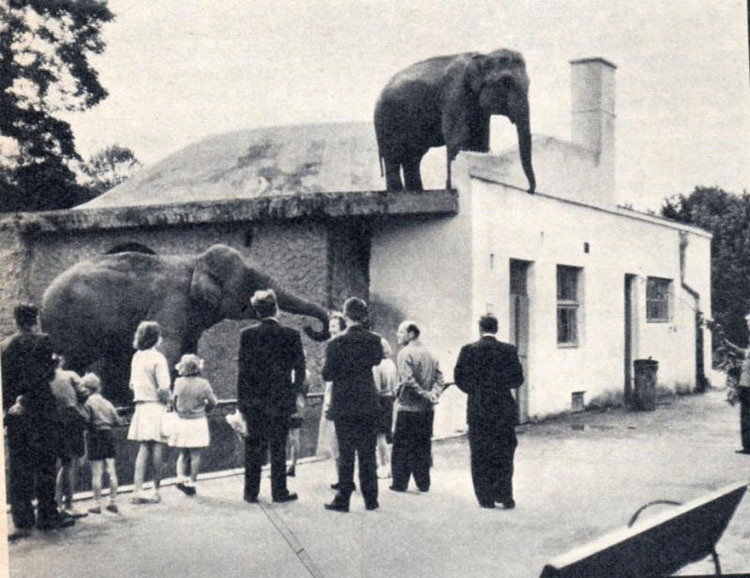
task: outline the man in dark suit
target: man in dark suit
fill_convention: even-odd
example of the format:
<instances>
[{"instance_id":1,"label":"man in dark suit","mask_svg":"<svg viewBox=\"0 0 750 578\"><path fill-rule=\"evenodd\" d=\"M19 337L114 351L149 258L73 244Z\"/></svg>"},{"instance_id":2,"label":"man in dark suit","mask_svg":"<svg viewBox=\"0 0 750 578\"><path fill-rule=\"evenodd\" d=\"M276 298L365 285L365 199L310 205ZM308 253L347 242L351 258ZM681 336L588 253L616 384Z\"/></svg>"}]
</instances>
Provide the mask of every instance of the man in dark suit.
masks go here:
<instances>
[{"instance_id":1,"label":"man in dark suit","mask_svg":"<svg viewBox=\"0 0 750 578\"><path fill-rule=\"evenodd\" d=\"M324 505L327 509L342 512L349 511L350 496L354 489L353 477L355 454L358 455L360 485L367 511L379 508L376 466L377 429L380 404L373 376L373 367L379 364L383 357L381 338L361 326L368 318L367 304L359 298L348 298L344 304L343 311L347 324L346 331L329 342L322 374L323 379L332 382L332 399L330 412L334 420L340 455L340 488L333 502Z\"/></svg>"},{"instance_id":2,"label":"man in dark suit","mask_svg":"<svg viewBox=\"0 0 750 578\"><path fill-rule=\"evenodd\" d=\"M278 311L275 293L271 290L255 292L250 302L262 322L242 331L238 362L239 366L237 395L239 408L247 423L248 433L245 446L245 475L244 500L251 503L258 501L262 460L265 452L270 445L272 498L274 502L284 502L296 500L298 495L288 491L286 482L285 453L289 419L296 409L295 396L302 391L305 378L305 358L299 331L281 325L276 318Z\"/></svg>"},{"instance_id":3,"label":"man in dark suit","mask_svg":"<svg viewBox=\"0 0 750 578\"><path fill-rule=\"evenodd\" d=\"M57 365L49 336L34 332L37 321L37 308L31 305L20 304L13 309L18 332L0 344L2 352L2 391L9 456L9 498L15 531L9 535L10 541L29 536L35 523L32 499L37 498L36 526L44 531L72 525L74 521L59 514L55 502L56 466L59 439L61 435L59 411L50 385Z\"/></svg>"},{"instance_id":4,"label":"man in dark suit","mask_svg":"<svg viewBox=\"0 0 750 578\"><path fill-rule=\"evenodd\" d=\"M508 509L515 507L512 484L514 455L517 444L515 428L518 422L517 405L510 391L519 387L524 381L523 370L515 347L497 340L498 323L495 316L488 314L479 319L480 340L462 347L454 372L454 381L461 390L468 394L467 409L467 418L471 456L471 470L475 494L481 507L494 508L496 501Z\"/></svg>"}]
</instances>

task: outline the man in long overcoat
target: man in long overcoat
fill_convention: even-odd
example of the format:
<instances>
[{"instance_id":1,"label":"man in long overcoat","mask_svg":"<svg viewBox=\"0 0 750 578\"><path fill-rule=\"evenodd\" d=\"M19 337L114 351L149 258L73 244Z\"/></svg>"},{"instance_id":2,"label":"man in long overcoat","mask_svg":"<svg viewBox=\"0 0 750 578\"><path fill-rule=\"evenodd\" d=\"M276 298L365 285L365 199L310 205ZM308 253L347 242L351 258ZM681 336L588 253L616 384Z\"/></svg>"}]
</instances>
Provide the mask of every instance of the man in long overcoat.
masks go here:
<instances>
[{"instance_id":1,"label":"man in long overcoat","mask_svg":"<svg viewBox=\"0 0 750 578\"><path fill-rule=\"evenodd\" d=\"M467 409L467 418L471 456L471 470L475 494L481 507L494 508L496 502L508 509L515 507L512 482L514 453L517 446L515 427L518 422L517 406L511 390L519 387L524 381L523 370L515 347L496 339L498 319L489 313L479 319L480 340L462 347L454 372L454 381L461 390L468 394Z\"/></svg>"},{"instance_id":2,"label":"man in long overcoat","mask_svg":"<svg viewBox=\"0 0 750 578\"><path fill-rule=\"evenodd\" d=\"M277 319L278 309L275 293L271 290L256 292L250 300L261 322L242 331L240 341L237 395L239 409L247 423L248 434L245 445L245 471L244 500L251 503L258 502L262 461L266 450L270 447L272 498L274 502L284 502L296 500L298 495L287 490L285 450L290 416L296 411L295 396L302 392L305 378L305 357L299 332L292 328L282 326Z\"/></svg>"},{"instance_id":3,"label":"man in long overcoat","mask_svg":"<svg viewBox=\"0 0 750 578\"><path fill-rule=\"evenodd\" d=\"M327 509L342 512L349 511L350 496L354 489L353 474L356 453L359 460L359 478L366 509L373 510L379 507L378 498L376 453L378 416L380 411L379 396L374 384L373 367L379 364L383 357L381 338L361 325L368 320L368 311L365 301L353 297L346 300L343 311L347 324L346 331L329 342L322 372L323 379L332 382L332 395L331 412L334 422L339 445L340 477L340 488L333 502L324 505Z\"/></svg>"}]
</instances>

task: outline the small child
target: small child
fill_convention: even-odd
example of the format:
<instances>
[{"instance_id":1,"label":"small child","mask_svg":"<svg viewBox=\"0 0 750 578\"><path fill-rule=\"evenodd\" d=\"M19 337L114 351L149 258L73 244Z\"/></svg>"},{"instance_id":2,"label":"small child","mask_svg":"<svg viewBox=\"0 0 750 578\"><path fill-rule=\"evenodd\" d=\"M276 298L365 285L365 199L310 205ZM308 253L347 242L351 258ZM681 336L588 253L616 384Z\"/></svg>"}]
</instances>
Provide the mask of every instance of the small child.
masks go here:
<instances>
[{"instance_id":1,"label":"small child","mask_svg":"<svg viewBox=\"0 0 750 578\"><path fill-rule=\"evenodd\" d=\"M95 373L87 373L81 379L81 386L86 388L90 392L84 407L87 415L89 427L88 448L88 455L91 466L92 478L92 488L96 504L87 511L92 514L101 514L102 480L103 470L105 465L109 479L110 497L106 510L113 513L118 513L116 502L118 487L118 481L115 466L115 450L112 432L112 427L118 425L124 425L124 421L118 414L113 404L101 395L101 381Z\"/></svg>"},{"instance_id":2,"label":"small child","mask_svg":"<svg viewBox=\"0 0 750 578\"><path fill-rule=\"evenodd\" d=\"M169 445L180 449L176 465L178 480L177 489L189 496L196 495L195 485L200 468L201 450L209 445L210 437L206 412L217 405L217 399L208 381L201 377L203 362L196 354L184 354L176 367L179 377L174 381L173 403L179 418L169 439ZM190 460L190 473L188 479L187 464Z\"/></svg>"}]
</instances>

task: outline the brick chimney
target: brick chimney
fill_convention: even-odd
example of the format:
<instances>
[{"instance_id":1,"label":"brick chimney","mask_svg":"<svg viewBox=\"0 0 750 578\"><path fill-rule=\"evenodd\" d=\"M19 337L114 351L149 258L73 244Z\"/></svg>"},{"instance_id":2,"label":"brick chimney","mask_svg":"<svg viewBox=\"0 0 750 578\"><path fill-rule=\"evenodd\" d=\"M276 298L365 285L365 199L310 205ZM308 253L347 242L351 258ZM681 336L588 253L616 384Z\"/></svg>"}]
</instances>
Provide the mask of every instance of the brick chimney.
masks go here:
<instances>
[{"instance_id":1,"label":"brick chimney","mask_svg":"<svg viewBox=\"0 0 750 578\"><path fill-rule=\"evenodd\" d=\"M615 65L601 58L586 58L571 61L572 112L571 133L572 142L589 150L596 154L599 170L600 195L604 198L609 198L615 202Z\"/></svg>"}]
</instances>

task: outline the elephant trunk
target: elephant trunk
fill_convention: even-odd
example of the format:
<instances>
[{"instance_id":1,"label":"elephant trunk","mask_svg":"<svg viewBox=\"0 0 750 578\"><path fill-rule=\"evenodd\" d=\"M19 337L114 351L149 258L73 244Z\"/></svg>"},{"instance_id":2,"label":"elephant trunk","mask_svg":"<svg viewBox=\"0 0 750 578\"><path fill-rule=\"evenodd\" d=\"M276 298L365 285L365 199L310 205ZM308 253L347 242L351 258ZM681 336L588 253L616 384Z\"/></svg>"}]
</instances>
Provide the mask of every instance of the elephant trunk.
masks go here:
<instances>
[{"instance_id":1,"label":"elephant trunk","mask_svg":"<svg viewBox=\"0 0 750 578\"><path fill-rule=\"evenodd\" d=\"M308 337L316 341L325 341L330 338L330 334L328 330L328 313L325 309L314 303L304 299L282 288L269 277L256 272L256 277L255 282L258 287L273 289L276 295L279 309L285 312L298 315L305 315L318 319L322 325L322 330L318 331L309 326L305 326L303 330ZM252 307L248 308L252 311Z\"/></svg>"},{"instance_id":2,"label":"elephant trunk","mask_svg":"<svg viewBox=\"0 0 750 578\"><path fill-rule=\"evenodd\" d=\"M534 172L532 164L532 141L528 109L523 116L517 120L516 125L518 138L521 163L529 184L528 192L531 194L535 193L536 184Z\"/></svg>"}]
</instances>

